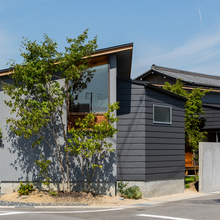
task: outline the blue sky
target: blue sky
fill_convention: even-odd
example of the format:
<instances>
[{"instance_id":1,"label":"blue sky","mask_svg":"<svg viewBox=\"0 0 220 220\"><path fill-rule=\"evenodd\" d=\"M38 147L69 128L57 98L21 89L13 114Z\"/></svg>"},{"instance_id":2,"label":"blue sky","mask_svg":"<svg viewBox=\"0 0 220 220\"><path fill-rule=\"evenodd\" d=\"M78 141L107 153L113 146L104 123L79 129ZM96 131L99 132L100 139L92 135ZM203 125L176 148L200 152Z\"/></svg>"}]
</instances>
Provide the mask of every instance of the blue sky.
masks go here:
<instances>
[{"instance_id":1,"label":"blue sky","mask_svg":"<svg viewBox=\"0 0 220 220\"><path fill-rule=\"evenodd\" d=\"M13 59L17 62L21 62L19 49L23 36L39 42L43 39L44 32L57 41L60 51L63 51L66 44L66 37L74 38L83 32L86 28L90 28L89 37L92 38L97 34L99 48L104 48L132 42L134 43L132 70L132 79L148 70L149 70L152 64L168 67L220 76L220 0L134 0L136 1L114 0L109 1L103 0L65 0L61 1L55 0L0 0L0 69L7 68L6 64L9 59Z\"/></svg>"}]
</instances>

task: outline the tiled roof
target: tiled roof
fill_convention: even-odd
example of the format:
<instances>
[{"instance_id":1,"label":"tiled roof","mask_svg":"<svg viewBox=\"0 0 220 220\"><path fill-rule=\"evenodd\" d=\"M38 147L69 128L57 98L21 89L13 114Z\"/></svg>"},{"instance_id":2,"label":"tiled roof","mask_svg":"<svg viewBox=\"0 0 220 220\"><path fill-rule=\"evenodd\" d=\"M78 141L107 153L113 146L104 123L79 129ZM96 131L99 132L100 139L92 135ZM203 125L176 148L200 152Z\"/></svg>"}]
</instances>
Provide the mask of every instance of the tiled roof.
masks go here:
<instances>
[{"instance_id":1,"label":"tiled roof","mask_svg":"<svg viewBox=\"0 0 220 220\"><path fill-rule=\"evenodd\" d=\"M187 83L198 85L210 87L220 87L220 76L209 75L205 74L180 70L169 68L158 66L157 66L153 64L151 68L151 71L154 70L160 73L171 77L176 79L180 79L180 78L185 82L189 82ZM149 71L145 74L149 73ZM142 78L144 75L143 73Z\"/></svg>"},{"instance_id":2,"label":"tiled roof","mask_svg":"<svg viewBox=\"0 0 220 220\"><path fill-rule=\"evenodd\" d=\"M208 86L220 87L220 76L216 76L204 74L192 72L180 70L169 68L152 65L151 69L157 71L161 73L177 79L181 78L183 81L187 82L201 85Z\"/></svg>"}]
</instances>

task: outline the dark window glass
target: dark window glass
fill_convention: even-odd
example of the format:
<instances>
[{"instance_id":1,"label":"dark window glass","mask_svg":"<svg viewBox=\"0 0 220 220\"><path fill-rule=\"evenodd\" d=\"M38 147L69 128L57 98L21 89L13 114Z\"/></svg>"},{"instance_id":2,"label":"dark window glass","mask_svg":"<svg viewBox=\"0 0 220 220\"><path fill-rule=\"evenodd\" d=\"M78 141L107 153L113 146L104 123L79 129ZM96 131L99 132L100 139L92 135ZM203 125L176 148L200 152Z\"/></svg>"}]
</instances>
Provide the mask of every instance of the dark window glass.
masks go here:
<instances>
[{"instance_id":1,"label":"dark window glass","mask_svg":"<svg viewBox=\"0 0 220 220\"><path fill-rule=\"evenodd\" d=\"M165 106L155 105L153 106L154 112L154 118L153 122L156 123L165 123L170 124L172 123L171 114L171 107Z\"/></svg>"},{"instance_id":2,"label":"dark window glass","mask_svg":"<svg viewBox=\"0 0 220 220\"><path fill-rule=\"evenodd\" d=\"M218 131L211 131L207 132L206 140L204 141L211 142L220 142L220 132Z\"/></svg>"},{"instance_id":3,"label":"dark window glass","mask_svg":"<svg viewBox=\"0 0 220 220\"><path fill-rule=\"evenodd\" d=\"M70 106L69 111L72 112L82 112L80 113L87 112L106 112L108 107L108 64L104 64L106 65L101 65L93 68L91 69L95 69L92 80L88 84L86 89L81 92L78 96L77 100L71 101L70 99Z\"/></svg>"},{"instance_id":4,"label":"dark window glass","mask_svg":"<svg viewBox=\"0 0 220 220\"><path fill-rule=\"evenodd\" d=\"M207 141L210 142L216 142L216 132L208 132L207 137Z\"/></svg>"}]
</instances>

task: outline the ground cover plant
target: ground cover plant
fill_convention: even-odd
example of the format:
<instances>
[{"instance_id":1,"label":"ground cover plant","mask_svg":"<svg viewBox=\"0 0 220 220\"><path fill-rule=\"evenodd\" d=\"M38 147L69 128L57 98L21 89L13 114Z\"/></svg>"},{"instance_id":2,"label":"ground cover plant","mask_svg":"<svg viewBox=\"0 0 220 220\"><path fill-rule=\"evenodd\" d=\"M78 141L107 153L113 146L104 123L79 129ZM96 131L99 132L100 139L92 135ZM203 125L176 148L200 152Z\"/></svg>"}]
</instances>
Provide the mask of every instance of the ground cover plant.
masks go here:
<instances>
[{"instance_id":1,"label":"ground cover plant","mask_svg":"<svg viewBox=\"0 0 220 220\"><path fill-rule=\"evenodd\" d=\"M185 188L190 188L189 183L197 181L199 179L198 175L195 179L195 176L185 176Z\"/></svg>"}]
</instances>

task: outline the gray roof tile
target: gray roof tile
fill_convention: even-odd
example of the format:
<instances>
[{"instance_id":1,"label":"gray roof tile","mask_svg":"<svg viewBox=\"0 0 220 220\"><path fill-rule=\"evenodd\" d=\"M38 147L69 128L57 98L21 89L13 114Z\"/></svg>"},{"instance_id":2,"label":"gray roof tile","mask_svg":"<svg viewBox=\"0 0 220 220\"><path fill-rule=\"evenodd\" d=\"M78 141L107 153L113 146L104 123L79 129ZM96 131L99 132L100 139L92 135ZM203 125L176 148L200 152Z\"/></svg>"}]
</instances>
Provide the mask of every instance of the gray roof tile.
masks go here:
<instances>
[{"instance_id":1,"label":"gray roof tile","mask_svg":"<svg viewBox=\"0 0 220 220\"><path fill-rule=\"evenodd\" d=\"M157 66L153 64L151 68L151 70L154 70L165 75L178 79L181 78L183 81L198 85L216 87L220 87L220 76L217 76L204 74L193 72L186 71L169 68L158 66Z\"/></svg>"}]
</instances>

